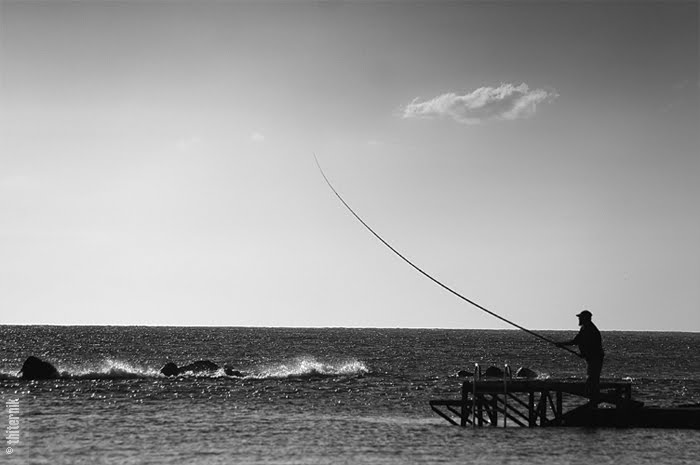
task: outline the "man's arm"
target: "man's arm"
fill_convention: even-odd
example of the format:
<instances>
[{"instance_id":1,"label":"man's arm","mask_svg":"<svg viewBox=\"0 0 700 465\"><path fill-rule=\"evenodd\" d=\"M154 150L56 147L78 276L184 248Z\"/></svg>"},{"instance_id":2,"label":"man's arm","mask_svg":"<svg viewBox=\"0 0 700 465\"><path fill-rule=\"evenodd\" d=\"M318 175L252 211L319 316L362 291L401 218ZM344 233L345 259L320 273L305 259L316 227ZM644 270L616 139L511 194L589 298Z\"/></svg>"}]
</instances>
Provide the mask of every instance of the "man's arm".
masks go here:
<instances>
[{"instance_id":1,"label":"man's arm","mask_svg":"<svg viewBox=\"0 0 700 465\"><path fill-rule=\"evenodd\" d=\"M560 347L570 346L574 345L578 345L579 342L581 337L581 331L579 331L579 333L572 339L568 341L558 342L556 345Z\"/></svg>"}]
</instances>

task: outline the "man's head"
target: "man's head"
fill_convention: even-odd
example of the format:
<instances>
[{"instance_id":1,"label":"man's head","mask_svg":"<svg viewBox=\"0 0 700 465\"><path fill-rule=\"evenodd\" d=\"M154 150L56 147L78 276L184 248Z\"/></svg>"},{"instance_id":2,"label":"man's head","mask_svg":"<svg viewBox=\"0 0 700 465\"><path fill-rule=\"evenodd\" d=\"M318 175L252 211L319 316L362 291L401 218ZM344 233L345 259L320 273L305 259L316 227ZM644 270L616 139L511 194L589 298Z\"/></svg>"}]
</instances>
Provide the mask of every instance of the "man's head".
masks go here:
<instances>
[{"instance_id":1,"label":"man's head","mask_svg":"<svg viewBox=\"0 0 700 465\"><path fill-rule=\"evenodd\" d=\"M591 312L587 310L583 310L583 311L576 315L579 319L579 325L581 325L587 322L591 321L592 316Z\"/></svg>"}]
</instances>

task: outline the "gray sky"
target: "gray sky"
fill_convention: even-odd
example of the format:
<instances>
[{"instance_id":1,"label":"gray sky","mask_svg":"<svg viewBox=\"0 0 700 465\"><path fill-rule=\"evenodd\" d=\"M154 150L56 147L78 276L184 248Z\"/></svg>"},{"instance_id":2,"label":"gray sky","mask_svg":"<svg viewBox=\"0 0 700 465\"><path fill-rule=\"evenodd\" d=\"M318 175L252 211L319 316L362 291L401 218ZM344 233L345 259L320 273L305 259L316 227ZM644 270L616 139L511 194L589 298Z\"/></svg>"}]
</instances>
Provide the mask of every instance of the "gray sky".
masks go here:
<instances>
[{"instance_id":1,"label":"gray sky","mask_svg":"<svg viewBox=\"0 0 700 465\"><path fill-rule=\"evenodd\" d=\"M698 32L698 2L344 2L1 2L0 14L0 323L348 326L505 328L504 324L445 293L395 257L354 220L326 187L312 159L315 151L336 188L370 225L424 270L489 309L532 329L575 328L577 311L588 307L601 329L700 331L700 198Z\"/></svg>"}]
</instances>

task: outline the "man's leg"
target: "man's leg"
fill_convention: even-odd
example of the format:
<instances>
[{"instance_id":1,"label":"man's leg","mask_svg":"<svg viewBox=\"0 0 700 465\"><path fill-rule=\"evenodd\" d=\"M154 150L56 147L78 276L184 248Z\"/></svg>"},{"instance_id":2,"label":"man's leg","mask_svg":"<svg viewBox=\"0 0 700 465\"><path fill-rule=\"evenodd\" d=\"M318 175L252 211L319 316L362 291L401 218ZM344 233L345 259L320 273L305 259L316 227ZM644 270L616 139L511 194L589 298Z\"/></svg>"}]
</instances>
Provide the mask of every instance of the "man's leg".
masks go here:
<instances>
[{"instance_id":1,"label":"man's leg","mask_svg":"<svg viewBox=\"0 0 700 465\"><path fill-rule=\"evenodd\" d=\"M602 371L603 359L601 356L601 358L588 360L588 371L587 369L588 378L586 384L586 388L592 405L598 405L600 377Z\"/></svg>"}]
</instances>

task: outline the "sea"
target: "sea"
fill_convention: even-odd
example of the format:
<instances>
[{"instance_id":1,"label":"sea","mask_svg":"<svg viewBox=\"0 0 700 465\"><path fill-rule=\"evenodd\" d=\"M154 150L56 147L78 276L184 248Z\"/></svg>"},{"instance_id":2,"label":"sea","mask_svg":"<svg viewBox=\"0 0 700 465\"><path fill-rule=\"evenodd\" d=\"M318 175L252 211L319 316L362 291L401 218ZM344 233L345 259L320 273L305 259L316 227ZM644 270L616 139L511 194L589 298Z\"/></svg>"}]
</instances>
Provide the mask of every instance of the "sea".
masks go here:
<instances>
[{"instance_id":1,"label":"sea","mask_svg":"<svg viewBox=\"0 0 700 465\"><path fill-rule=\"evenodd\" d=\"M463 428L449 424L430 409L429 400L459 398L461 382L458 371L491 366L529 367L545 379L585 379L585 363L570 353L518 330L332 328L59 326L0 326L0 379L2 463L61 464L487 464L700 464L700 430L672 429L556 427L546 428L499 427ZM635 398L649 405L667 406L700 403L700 333L666 332L602 332L606 351L603 379L631 381ZM209 374L188 373L169 378L159 373L167 361L182 365L199 360L207 360L242 372L241 376L228 376L223 369ZM33 381L18 379L17 372L30 354L53 364L61 374L60 379ZM18 404L18 442L5 445L9 424L9 406ZM541 331L545 337L558 341L572 338L576 331Z\"/></svg>"}]
</instances>

